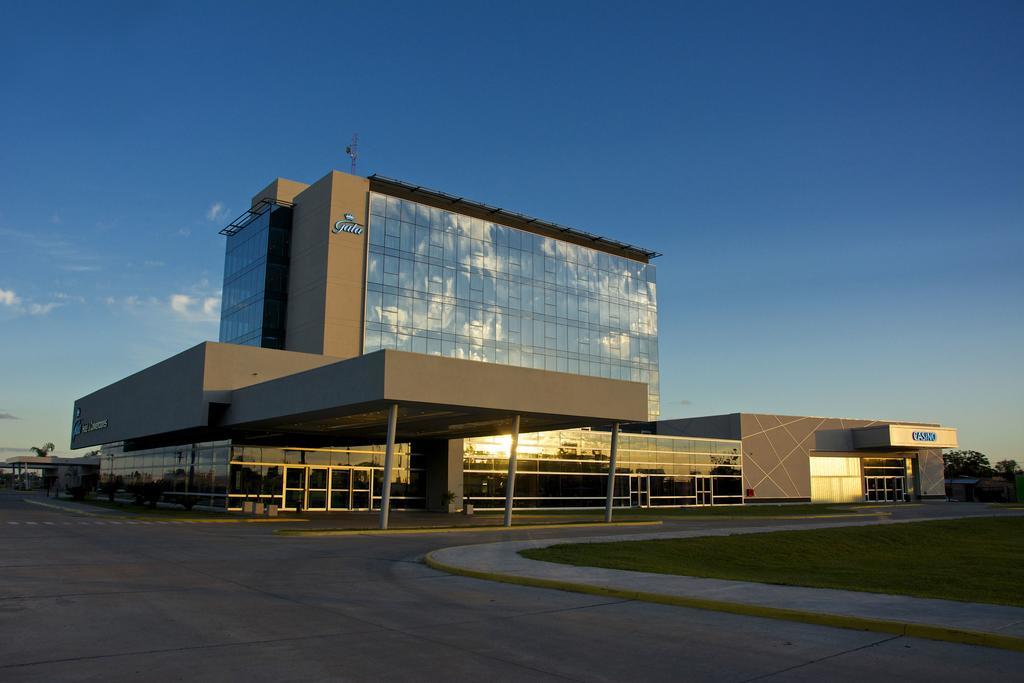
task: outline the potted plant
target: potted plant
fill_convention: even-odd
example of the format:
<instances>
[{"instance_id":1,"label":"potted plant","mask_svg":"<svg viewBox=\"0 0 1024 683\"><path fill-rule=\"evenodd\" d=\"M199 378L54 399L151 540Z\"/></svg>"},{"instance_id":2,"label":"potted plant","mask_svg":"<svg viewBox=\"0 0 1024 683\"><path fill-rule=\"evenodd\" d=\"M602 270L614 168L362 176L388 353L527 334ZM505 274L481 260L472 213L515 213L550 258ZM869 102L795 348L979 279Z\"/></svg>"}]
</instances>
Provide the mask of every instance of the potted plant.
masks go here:
<instances>
[{"instance_id":1,"label":"potted plant","mask_svg":"<svg viewBox=\"0 0 1024 683\"><path fill-rule=\"evenodd\" d=\"M449 490L442 495L442 504L449 514L452 514L456 512L455 505L455 493Z\"/></svg>"}]
</instances>

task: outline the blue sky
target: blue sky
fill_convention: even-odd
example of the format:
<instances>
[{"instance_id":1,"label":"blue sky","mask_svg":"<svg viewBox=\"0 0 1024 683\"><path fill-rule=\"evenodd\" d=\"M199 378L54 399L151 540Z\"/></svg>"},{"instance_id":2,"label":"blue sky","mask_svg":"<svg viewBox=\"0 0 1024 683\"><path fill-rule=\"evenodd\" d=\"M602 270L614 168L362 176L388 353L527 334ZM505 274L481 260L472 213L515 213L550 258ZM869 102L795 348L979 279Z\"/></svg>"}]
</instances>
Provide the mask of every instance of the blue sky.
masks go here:
<instances>
[{"instance_id":1,"label":"blue sky","mask_svg":"<svg viewBox=\"0 0 1024 683\"><path fill-rule=\"evenodd\" d=\"M1024 4L1014 2L313 3L282 9L280 3L8 3L0 27L0 136L0 448L5 456L50 439L67 452L72 400L204 339L216 339L223 249L219 228L244 209L250 196L277 175L309 182L333 168L348 169L344 148L353 131L360 134L359 173L381 173L656 249L659 269L663 415L669 417L748 411L936 421L959 427L962 446L1024 461Z\"/></svg>"}]
</instances>

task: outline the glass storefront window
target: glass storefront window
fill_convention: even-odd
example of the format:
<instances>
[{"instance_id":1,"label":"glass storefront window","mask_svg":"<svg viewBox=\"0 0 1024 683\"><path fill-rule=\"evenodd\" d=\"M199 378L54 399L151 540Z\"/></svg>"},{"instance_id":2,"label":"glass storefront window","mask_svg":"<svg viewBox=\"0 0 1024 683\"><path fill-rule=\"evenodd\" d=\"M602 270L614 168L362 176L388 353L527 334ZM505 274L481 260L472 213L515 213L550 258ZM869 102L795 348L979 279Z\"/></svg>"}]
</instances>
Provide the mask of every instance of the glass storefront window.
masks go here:
<instances>
[{"instance_id":1,"label":"glass storefront window","mask_svg":"<svg viewBox=\"0 0 1024 683\"><path fill-rule=\"evenodd\" d=\"M257 447L237 445L231 451L231 486L228 493L228 508L239 509L245 499L283 500L283 510L356 510L379 509L383 478L383 445L374 445L345 448L298 449ZM426 476L421 455L411 451L410 443L396 444L391 500L393 509L423 509L426 505Z\"/></svg>"},{"instance_id":2,"label":"glass storefront window","mask_svg":"<svg viewBox=\"0 0 1024 683\"><path fill-rule=\"evenodd\" d=\"M701 439L630 434L620 436L614 502L616 506L665 507L669 506L742 504L742 459L739 441ZM605 503L611 433L586 430L564 430L519 435L515 502L516 508L585 507L603 507ZM464 496L480 508L504 508L510 437L498 436L464 440Z\"/></svg>"}]
</instances>

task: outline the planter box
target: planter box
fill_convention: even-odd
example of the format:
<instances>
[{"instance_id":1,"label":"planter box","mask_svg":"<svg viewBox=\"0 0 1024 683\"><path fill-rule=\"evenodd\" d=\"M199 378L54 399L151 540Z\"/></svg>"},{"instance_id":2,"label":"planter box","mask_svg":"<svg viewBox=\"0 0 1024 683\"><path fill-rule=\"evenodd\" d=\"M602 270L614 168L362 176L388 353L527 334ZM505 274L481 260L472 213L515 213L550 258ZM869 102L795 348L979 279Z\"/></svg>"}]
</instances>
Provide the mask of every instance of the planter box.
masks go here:
<instances>
[{"instance_id":1,"label":"planter box","mask_svg":"<svg viewBox=\"0 0 1024 683\"><path fill-rule=\"evenodd\" d=\"M474 515L474 505L470 503L464 504L463 513L468 516Z\"/></svg>"}]
</instances>

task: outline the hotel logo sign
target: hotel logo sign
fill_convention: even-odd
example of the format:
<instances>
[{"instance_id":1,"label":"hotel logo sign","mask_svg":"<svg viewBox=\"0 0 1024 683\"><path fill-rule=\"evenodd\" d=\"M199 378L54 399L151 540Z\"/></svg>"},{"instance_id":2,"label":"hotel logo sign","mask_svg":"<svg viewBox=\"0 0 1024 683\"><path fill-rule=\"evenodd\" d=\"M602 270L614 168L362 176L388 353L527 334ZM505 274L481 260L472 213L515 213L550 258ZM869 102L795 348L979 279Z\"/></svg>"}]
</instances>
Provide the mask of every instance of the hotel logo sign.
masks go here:
<instances>
[{"instance_id":1,"label":"hotel logo sign","mask_svg":"<svg viewBox=\"0 0 1024 683\"><path fill-rule=\"evenodd\" d=\"M108 425L108 419L99 420L89 423L83 423L81 416L81 409L76 407L74 412L74 416L72 433L72 437L82 434L106 428Z\"/></svg>"},{"instance_id":2,"label":"hotel logo sign","mask_svg":"<svg viewBox=\"0 0 1024 683\"><path fill-rule=\"evenodd\" d=\"M342 219L335 222L332 228L332 233L339 233L344 232L359 235L363 233L363 226L357 223L354 215L350 213L345 213Z\"/></svg>"},{"instance_id":3,"label":"hotel logo sign","mask_svg":"<svg viewBox=\"0 0 1024 683\"><path fill-rule=\"evenodd\" d=\"M937 436L936 432L928 431L914 431L912 434L912 440L919 442L933 442L937 441Z\"/></svg>"}]
</instances>

